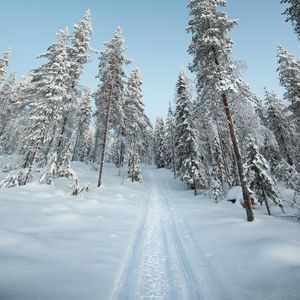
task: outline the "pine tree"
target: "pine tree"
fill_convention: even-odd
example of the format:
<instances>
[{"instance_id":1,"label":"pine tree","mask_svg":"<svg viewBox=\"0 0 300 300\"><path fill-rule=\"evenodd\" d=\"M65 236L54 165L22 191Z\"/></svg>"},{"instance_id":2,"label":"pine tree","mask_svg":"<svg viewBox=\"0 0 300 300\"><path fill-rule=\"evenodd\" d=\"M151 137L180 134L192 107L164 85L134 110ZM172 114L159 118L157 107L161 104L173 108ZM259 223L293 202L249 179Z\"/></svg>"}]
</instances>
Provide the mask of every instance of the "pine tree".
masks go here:
<instances>
[{"instance_id":1,"label":"pine tree","mask_svg":"<svg viewBox=\"0 0 300 300\"><path fill-rule=\"evenodd\" d=\"M284 14L286 15L286 22L291 22L294 27L294 30L297 35L298 35L298 39L300 39L300 4L298 0L281 0L281 3L288 4L288 6L283 13Z\"/></svg>"},{"instance_id":2,"label":"pine tree","mask_svg":"<svg viewBox=\"0 0 300 300\"><path fill-rule=\"evenodd\" d=\"M274 204L279 206L279 207L283 208L282 204L278 198L278 192L276 184L274 180L270 177L269 172L269 166L265 158L260 154L257 146L252 138L247 139L247 156L246 160L245 165L246 174L250 188L255 193L258 198L258 200L261 204L265 203L268 211L269 215L271 215L271 213L268 201L269 198L273 200Z\"/></svg>"},{"instance_id":3,"label":"pine tree","mask_svg":"<svg viewBox=\"0 0 300 300\"><path fill-rule=\"evenodd\" d=\"M218 94L217 100L220 97L222 101L236 158L242 188L245 207L248 221L253 221L254 217L251 202L251 194L248 188L245 176L240 148L238 142L231 110L229 104L229 98L231 94L243 94L244 98L251 98L252 95L248 87L244 82L238 72L231 56L231 51L233 43L227 36L227 33L237 24L237 20L228 20L224 12L217 9L218 5L225 6L227 0L190 0L189 3L190 14L192 18L189 22L188 30L192 35L192 42L189 47L188 52L194 57L193 62L190 67L191 71L196 73L197 86L198 96L209 94L213 91Z\"/></svg>"},{"instance_id":4,"label":"pine tree","mask_svg":"<svg viewBox=\"0 0 300 300\"><path fill-rule=\"evenodd\" d=\"M208 185L206 171L202 161L198 152L195 130L192 117L191 108L191 103L188 84L185 73L181 72L179 76L177 84L176 119L176 131L175 144L177 161L176 162L176 169L182 181L188 184L195 192L195 196L197 193L197 188L206 188Z\"/></svg>"},{"instance_id":5,"label":"pine tree","mask_svg":"<svg viewBox=\"0 0 300 300\"><path fill-rule=\"evenodd\" d=\"M125 79L126 78L124 68L129 62L124 56L124 52L126 49L122 33L121 28L117 28L111 41L104 44L107 47L101 52L99 62L99 72L98 77L100 81L97 92L95 93L96 109L96 117L97 115L96 126L95 147L97 148L101 145L100 166L98 182L98 188L102 182L102 175L109 130L112 128L119 131L124 125L124 116L122 108L124 99L123 100L124 95ZM103 129L103 136L100 135L101 129ZM95 153L97 153L97 149L95 149ZM98 155L94 155L96 158Z\"/></svg>"}]
</instances>

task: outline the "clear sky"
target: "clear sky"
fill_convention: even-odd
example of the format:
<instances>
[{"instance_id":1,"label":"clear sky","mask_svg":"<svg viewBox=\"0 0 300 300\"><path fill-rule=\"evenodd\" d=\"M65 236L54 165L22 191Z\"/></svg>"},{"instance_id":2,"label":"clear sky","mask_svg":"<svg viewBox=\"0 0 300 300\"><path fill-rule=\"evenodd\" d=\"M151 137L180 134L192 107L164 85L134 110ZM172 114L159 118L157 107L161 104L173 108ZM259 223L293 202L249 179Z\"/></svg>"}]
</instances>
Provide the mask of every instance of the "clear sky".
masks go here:
<instances>
[{"instance_id":1,"label":"clear sky","mask_svg":"<svg viewBox=\"0 0 300 300\"><path fill-rule=\"evenodd\" d=\"M66 27L72 30L73 25L79 21L86 10L91 8L94 33L92 40L92 46L97 49L103 49L102 43L110 39L117 26L123 27L125 40L128 47L127 55L132 61L130 68L135 67L140 68L144 83L144 88L146 111L152 120L158 115L166 115L168 104L174 97L174 89L178 73L182 67L186 66L192 60L186 52L191 37L185 31L188 20L187 0L46 0L5 0L1 2L0 19L0 53L8 47L12 47L13 53L11 58L9 71L17 71L18 78L40 63L35 57L46 50L55 39L57 30ZM236 60L246 60L249 67L244 76L256 94L262 96L264 87L275 90L282 95L282 90L279 85L276 70L276 48L279 43L294 55L300 57L300 43L293 31L291 24L284 22L284 17L281 13L285 7L278 0L228 0L228 17L239 19L239 24L231 34L235 43L234 52ZM97 81L95 77L97 73L97 57L93 56L82 77L82 83L95 88Z\"/></svg>"}]
</instances>

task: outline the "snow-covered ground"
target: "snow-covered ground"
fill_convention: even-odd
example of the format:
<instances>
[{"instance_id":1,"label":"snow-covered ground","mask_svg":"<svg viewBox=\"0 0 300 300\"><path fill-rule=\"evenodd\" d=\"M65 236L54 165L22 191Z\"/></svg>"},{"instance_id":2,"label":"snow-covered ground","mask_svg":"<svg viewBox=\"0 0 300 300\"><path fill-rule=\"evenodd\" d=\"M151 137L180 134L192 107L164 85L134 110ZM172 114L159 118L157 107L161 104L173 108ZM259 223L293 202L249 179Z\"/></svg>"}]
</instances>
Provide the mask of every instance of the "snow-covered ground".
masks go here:
<instances>
[{"instance_id":1,"label":"snow-covered ground","mask_svg":"<svg viewBox=\"0 0 300 300\"><path fill-rule=\"evenodd\" d=\"M42 300L173 299L273 299L300 299L300 224L282 219L267 216L264 208L257 208L255 223L246 223L244 210L240 206L225 202L213 204L205 194L196 197L180 182L172 179L170 171L144 166L144 182L132 184L129 180L123 184L114 167L106 166L103 186L99 189L94 187L97 180L97 172L83 164L77 163L73 166L79 173L82 184L90 182L93 190L78 197L69 196L65 179L56 180L55 186L41 185L35 182L23 187L0 190L0 300Z\"/></svg>"}]
</instances>

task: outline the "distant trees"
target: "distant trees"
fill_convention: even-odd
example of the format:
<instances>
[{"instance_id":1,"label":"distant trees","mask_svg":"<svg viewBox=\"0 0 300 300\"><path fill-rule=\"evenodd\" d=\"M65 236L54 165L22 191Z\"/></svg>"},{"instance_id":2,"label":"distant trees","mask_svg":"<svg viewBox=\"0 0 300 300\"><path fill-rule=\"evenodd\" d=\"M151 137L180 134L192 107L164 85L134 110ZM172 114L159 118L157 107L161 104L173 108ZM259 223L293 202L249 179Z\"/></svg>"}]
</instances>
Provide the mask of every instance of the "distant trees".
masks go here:
<instances>
[{"instance_id":1,"label":"distant trees","mask_svg":"<svg viewBox=\"0 0 300 300\"><path fill-rule=\"evenodd\" d=\"M154 161L155 165L159 168L164 168L166 165L166 131L164 119L161 117L157 117L156 121L153 135L154 135L153 147L154 157Z\"/></svg>"}]
</instances>

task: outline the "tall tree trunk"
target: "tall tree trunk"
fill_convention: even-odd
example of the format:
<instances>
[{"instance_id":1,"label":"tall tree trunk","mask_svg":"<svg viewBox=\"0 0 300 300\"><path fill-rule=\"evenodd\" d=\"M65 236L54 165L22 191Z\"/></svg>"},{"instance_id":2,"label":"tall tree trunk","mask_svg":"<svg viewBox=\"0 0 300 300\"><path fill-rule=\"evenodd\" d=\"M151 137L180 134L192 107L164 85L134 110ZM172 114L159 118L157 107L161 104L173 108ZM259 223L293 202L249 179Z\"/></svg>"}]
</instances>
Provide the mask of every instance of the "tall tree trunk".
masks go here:
<instances>
[{"instance_id":1,"label":"tall tree trunk","mask_svg":"<svg viewBox=\"0 0 300 300\"><path fill-rule=\"evenodd\" d=\"M269 216L271 216L271 213L269 205L268 200L266 196L264 190L263 193L263 199L266 205L266 206Z\"/></svg>"},{"instance_id":2,"label":"tall tree trunk","mask_svg":"<svg viewBox=\"0 0 300 300\"><path fill-rule=\"evenodd\" d=\"M250 222L254 220L254 216L251 201L251 194L249 188L248 188L244 170L240 149L238 143L236 134L231 113L229 106L228 99L226 94L223 94L222 97L223 104L226 116L232 142L235 156L236 158L239 175L240 180L242 189L243 196L245 209L246 209L247 219Z\"/></svg>"},{"instance_id":3,"label":"tall tree trunk","mask_svg":"<svg viewBox=\"0 0 300 300\"><path fill-rule=\"evenodd\" d=\"M239 145L237 139L236 131L235 130L231 112L229 106L227 95L224 92L221 96L226 116L232 142L235 156L236 157L238 170L241 184L245 208L247 217L247 221L251 222L255 219L254 218L253 210L251 202L251 194L249 188L248 188L242 161L242 158ZM219 63L217 53L215 48L211 49L213 50L215 57L215 63L217 67L219 67Z\"/></svg>"},{"instance_id":4,"label":"tall tree trunk","mask_svg":"<svg viewBox=\"0 0 300 300\"><path fill-rule=\"evenodd\" d=\"M105 155L107 140L109 128L110 114L111 109L112 95L113 87L111 84L110 89L109 97L108 101L107 112L104 124L104 130L103 143L101 151L100 166L99 173L98 182L97 186L100 187L102 183L103 168L104 164Z\"/></svg>"}]
</instances>

